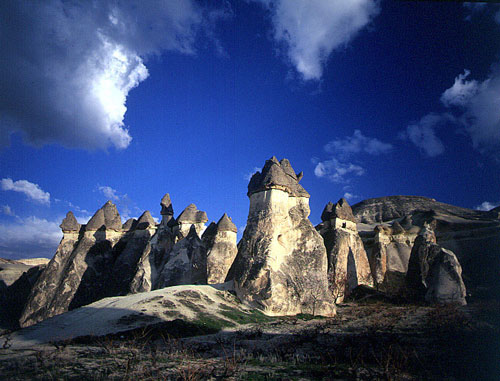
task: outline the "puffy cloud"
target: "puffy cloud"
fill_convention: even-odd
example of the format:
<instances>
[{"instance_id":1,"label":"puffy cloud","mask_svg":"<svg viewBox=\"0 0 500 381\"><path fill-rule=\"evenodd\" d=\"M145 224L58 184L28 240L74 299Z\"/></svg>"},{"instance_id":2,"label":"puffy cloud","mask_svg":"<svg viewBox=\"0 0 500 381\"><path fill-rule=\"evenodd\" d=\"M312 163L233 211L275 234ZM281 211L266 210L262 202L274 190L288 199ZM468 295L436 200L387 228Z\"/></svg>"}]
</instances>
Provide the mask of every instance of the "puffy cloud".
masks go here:
<instances>
[{"instance_id":1,"label":"puffy cloud","mask_svg":"<svg viewBox=\"0 0 500 381\"><path fill-rule=\"evenodd\" d=\"M44 191L40 188L38 184L32 183L26 180L22 180L14 181L9 178L4 178L0 180L0 186L2 190L7 191L13 191L22 193L26 195L29 199L45 205L50 205L50 193Z\"/></svg>"},{"instance_id":2,"label":"puffy cloud","mask_svg":"<svg viewBox=\"0 0 500 381\"><path fill-rule=\"evenodd\" d=\"M453 105L459 106L462 113L459 119L472 139L473 146L481 152L486 153L490 153L494 156L500 159L500 65L496 65L487 79L481 82L474 80L465 80L469 73L466 69L464 74L457 77L453 86L445 91L441 98L444 104L448 106Z\"/></svg>"},{"instance_id":3,"label":"puffy cloud","mask_svg":"<svg viewBox=\"0 0 500 381\"><path fill-rule=\"evenodd\" d=\"M442 95L440 99L443 104L448 107L452 105L459 106L465 106L470 100L478 91L478 82L474 80L470 81L466 81L466 79L470 74L470 70L464 70L464 74L459 74L455 79L453 86L445 91Z\"/></svg>"},{"instance_id":4,"label":"puffy cloud","mask_svg":"<svg viewBox=\"0 0 500 381\"><path fill-rule=\"evenodd\" d=\"M360 130L355 130L352 137L346 137L342 139L335 139L326 144L325 151L331 153L340 154L344 156L364 152L373 155L377 155L387 153L392 149L392 145L388 143L385 143L375 138L370 138L363 135Z\"/></svg>"},{"instance_id":5,"label":"puffy cloud","mask_svg":"<svg viewBox=\"0 0 500 381\"><path fill-rule=\"evenodd\" d=\"M192 0L151 0L146 7L140 0L121 0L106 2L47 0L40 2L21 0L7 0L1 2L0 45L2 49L0 60L0 144L8 144L10 132L21 131L25 141L35 145L57 142L68 147L78 147L90 149L103 149L109 146L125 148L130 144L131 136L123 121L126 110L126 102L129 91L147 78L148 72L143 60L149 55L169 51L191 54L197 31L208 24L204 19L202 9Z\"/></svg>"},{"instance_id":6,"label":"puffy cloud","mask_svg":"<svg viewBox=\"0 0 500 381\"><path fill-rule=\"evenodd\" d=\"M371 20L379 13L378 1L373 0L255 0L263 4L271 11L274 28L274 39L287 47L287 56L295 68L305 80L317 80L321 78L323 71L323 67L329 55L336 49L344 47L351 41L358 32L368 25Z\"/></svg>"},{"instance_id":7,"label":"puffy cloud","mask_svg":"<svg viewBox=\"0 0 500 381\"><path fill-rule=\"evenodd\" d=\"M98 186L99 191L103 193L104 196L111 200L115 200L115 201L119 199L119 195L118 197L116 193L117 192L116 190L108 186Z\"/></svg>"},{"instance_id":8,"label":"puffy cloud","mask_svg":"<svg viewBox=\"0 0 500 381\"><path fill-rule=\"evenodd\" d=\"M484 211L488 211L498 206L500 206L500 202L493 203L493 202L484 201L483 203L475 207L474 209Z\"/></svg>"},{"instance_id":9,"label":"puffy cloud","mask_svg":"<svg viewBox=\"0 0 500 381\"><path fill-rule=\"evenodd\" d=\"M51 258L54 254L62 235L59 225L62 218L57 222L31 216L13 223L0 223L0 257L15 259L38 257L46 257Z\"/></svg>"},{"instance_id":10,"label":"puffy cloud","mask_svg":"<svg viewBox=\"0 0 500 381\"><path fill-rule=\"evenodd\" d=\"M319 178L326 178L332 182L339 183L344 183L350 181L345 177L348 175L362 176L366 171L361 166L351 163L343 163L335 158L331 158L331 159L323 161L318 162L315 167L314 172L315 176Z\"/></svg>"},{"instance_id":11,"label":"puffy cloud","mask_svg":"<svg viewBox=\"0 0 500 381\"><path fill-rule=\"evenodd\" d=\"M399 136L400 138L411 141L414 145L420 149L425 156L430 157L434 157L441 154L446 150L441 140L436 135L436 128L448 122L452 122L456 120L448 113L440 114L431 113L426 115L418 122L413 123L407 126L406 130L402 131Z\"/></svg>"}]
</instances>

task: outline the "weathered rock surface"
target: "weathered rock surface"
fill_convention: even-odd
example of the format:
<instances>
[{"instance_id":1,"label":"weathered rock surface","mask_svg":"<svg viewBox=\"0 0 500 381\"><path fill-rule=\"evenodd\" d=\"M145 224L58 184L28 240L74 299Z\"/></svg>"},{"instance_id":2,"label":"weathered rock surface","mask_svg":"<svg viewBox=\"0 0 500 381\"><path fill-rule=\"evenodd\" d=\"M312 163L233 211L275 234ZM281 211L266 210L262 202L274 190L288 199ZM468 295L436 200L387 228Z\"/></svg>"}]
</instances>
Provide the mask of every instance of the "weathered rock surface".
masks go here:
<instances>
[{"instance_id":1,"label":"weathered rock surface","mask_svg":"<svg viewBox=\"0 0 500 381\"><path fill-rule=\"evenodd\" d=\"M335 314L335 306L331 295L328 290L327 273L327 257L322 238L309 221L309 195L298 183L299 177L295 173L288 160L284 159L280 162L274 157L266 161L263 171L255 173L251 179L248 188L248 195L250 199L250 208L246 227L238 247L238 253L226 280L233 280L237 294L243 300L260 307L269 315L290 315L306 312L331 316Z\"/></svg>"},{"instance_id":2,"label":"weathered rock surface","mask_svg":"<svg viewBox=\"0 0 500 381\"><path fill-rule=\"evenodd\" d=\"M207 254L206 249L198 235L195 226L192 224L189 234L183 239L179 241L173 246L172 250L169 254L169 258L163 267L159 276L158 288L187 284L207 284Z\"/></svg>"},{"instance_id":3,"label":"weathered rock surface","mask_svg":"<svg viewBox=\"0 0 500 381\"><path fill-rule=\"evenodd\" d=\"M237 254L237 228L227 214L224 214L217 224L209 225L202 238L207 250L207 280L209 284L223 283L232 264Z\"/></svg>"},{"instance_id":4,"label":"weathered rock surface","mask_svg":"<svg viewBox=\"0 0 500 381\"><path fill-rule=\"evenodd\" d=\"M346 199L342 198L335 205L330 202L326 206L322 214L323 222L316 227L323 238L327 252L328 262L328 269L330 288L334 293L337 302L341 302L355 287L362 285L373 286L373 280L367 255L361 239L358 233L354 216Z\"/></svg>"},{"instance_id":5,"label":"weathered rock surface","mask_svg":"<svg viewBox=\"0 0 500 381\"><path fill-rule=\"evenodd\" d=\"M174 226L177 236L181 239L187 236L191 230L191 226L194 226L199 237L202 235L206 227L204 223L208 222L208 218L205 212L198 210L195 204L189 204L183 211L176 219L177 226Z\"/></svg>"},{"instance_id":6,"label":"weathered rock surface","mask_svg":"<svg viewBox=\"0 0 500 381\"><path fill-rule=\"evenodd\" d=\"M81 226L77 221L73 213L74 212L69 211L66 215L66 216L63 220L60 226L63 232L77 232L80 230Z\"/></svg>"},{"instance_id":7,"label":"weathered rock surface","mask_svg":"<svg viewBox=\"0 0 500 381\"><path fill-rule=\"evenodd\" d=\"M454 253L436 244L436 238L434 232L426 225L415 241L410 257L406 279L409 295L418 299L424 299L430 303L457 303L465 306L466 289L462 279L462 269Z\"/></svg>"},{"instance_id":8,"label":"weathered rock surface","mask_svg":"<svg viewBox=\"0 0 500 381\"><path fill-rule=\"evenodd\" d=\"M26 326L31 325L47 318L74 308L90 303L107 295L106 285L109 280L109 271L112 267L113 262L120 252L113 248L123 236L121 220L115 205L108 201L91 219L87 225L78 232L74 231L66 231L54 256L36 282L29 297L20 319L20 326ZM122 249L119 244L117 249Z\"/></svg>"},{"instance_id":9,"label":"weathered rock surface","mask_svg":"<svg viewBox=\"0 0 500 381\"><path fill-rule=\"evenodd\" d=\"M374 273L379 281L384 277L383 284L377 283L385 292L389 288L395 290L405 283L394 284L393 279L404 280L401 276L406 273L409 257L413 243L425 223L434 221L437 244L455 253L463 269L462 277L469 293L481 297L491 295L500 296L500 287L497 276L500 272L500 220L489 211L487 212L457 207L438 202L429 198L413 196L392 196L366 200L353 206L353 214L363 222L357 224L372 266L377 267L377 257L386 255L387 259L387 272ZM371 223L375 221L383 221L384 232L378 232L374 229L380 222ZM403 228L405 232L401 232L396 222Z\"/></svg>"}]
</instances>

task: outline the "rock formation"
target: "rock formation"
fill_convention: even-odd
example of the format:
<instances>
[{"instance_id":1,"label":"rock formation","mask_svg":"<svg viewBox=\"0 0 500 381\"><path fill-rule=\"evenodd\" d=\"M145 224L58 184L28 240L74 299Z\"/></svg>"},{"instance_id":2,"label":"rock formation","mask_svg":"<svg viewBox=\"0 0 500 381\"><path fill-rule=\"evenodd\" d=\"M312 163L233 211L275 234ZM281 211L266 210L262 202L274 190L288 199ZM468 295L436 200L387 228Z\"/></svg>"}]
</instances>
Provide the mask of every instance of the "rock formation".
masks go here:
<instances>
[{"instance_id":1,"label":"rock formation","mask_svg":"<svg viewBox=\"0 0 500 381\"><path fill-rule=\"evenodd\" d=\"M202 237L204 243L207 248L207 280L209 284L223 283L232 264L237 254L237 228L227 214L224 214L217 224L212 223L206 230Z\"/></svg>"},{"instance_id":2,"label":"rock formation","mask_svg":"<svg viewBox=\"0 0 500 381\"><path fill-rule=\"evenodd\" d=\"M424 299L430 303L457 303L462 305L466 304L465 298L466 294L465 286L462 280L462 269L454 253L436 244L436 238L432 229L426 224L417 238L411 253L406 278L408 291L411 296Z\"/></svg>"},{"instance_id":3,"label":"rock formation","mask_svg":"<svg viewBox=\"0 0 500 381\"><path fill-rule=\"evenodd\" d=\"M238 247L238 253L226 280L234 280L235 289L239 298L263 309L265 313L273 315L291 315L303 312L315 313L330 316L335 314L335 306L331 295L328 290L327 273L327 257L322 238L309 221L309 195L299 183L302 174L296 175L288 160L284 159L280 162L274 157L266 161L262 171L253 175L248 186L248 195L250 199L250 208L246 227Z\"/></svg>"},{"instance_id":4,"label":"rock formation","mask_svg":"<svg viewBox=\"0 0 500 381\"><path fill-rule=\"evenodd\" d=\"M485 297L492 295L500 295L500 287L498 283L498 275L500 271L500 221L497 217L495 209L488 211L472 210L442 203L430 198L414 196L391 196L374 199L368 199L352 206L352 211L359 221L358 228L373 268L379 266L375 263L385 248L387 260L387 271L384 275L383 284L378 284L384 292L391 288L395 292L404 282L404 275L407 269L409 257L413 243L425 223L434 220L436 225L434 230L437 243L445 249L451 250L455 254L463 269L463 279L469 293L474 296ZM386 227L378 231L374 228L381 223ZM396 222L405 230L402 234ZM376 247L379 242L383 248ZM378 275L379 282L383 272Z\"/></svg>"},{"instance_id":5,"label":"rock formation","mask_svg":"<svg viewBox=\"0 0 500 381\"><path fill-rule=\"evenodd\" d=\"M63 237L54 256L36 282L32 290L20 319L20 325L24 327L36 323L49 317L92 302L106 296L106 288L111 267L114 259L118 255L112 249L122 236L122 223L115 205L109 201L95 213L86 226L80 226L70 211L62 223Z\"/></svg>"},{"instance_id":6,"label":"rock formation","mask_svg":"<svg viewBox=\"0 0 500 381\"><path fill-rule=\"evenodd\" d=\"M325 208L321 216L323 222L316 227L323 238L327 252L328 260L328 265L329 283L337 302L341 302L353 289L359 285L373 286L373 280L369 263L368 258L361 239L357 231L356 220L346 199L342 198L336 204L328 203Z\"/></svg>"},{"instance_id":7,"label":"rock formation","mask_svg":"<svg viewBox=\"0 0 500 381\"><path fill-rule=\"evenodd\" d=\"M186 237L189 233L191 229L191 226L194 226L197 233L200 238L206 227L205 224L208 220L206 213L203 211L198 210L195 204L189 204L184 210L176 219L177 227L175 228L175 232L180 239Z\"/></svg>"},{"instance_id":8,"label":"rock formation","mask_svg":"<svg viewBox=\"0 0 500 381\"><path fill-rule=\"evenodd\" d=\"M207 253L206 249L198 235L195 225L193 223L187 236L175 244L169 254L169 258L163 267L159 276L158 284L157 288L161 288L171 286L187 284L207 284Z\"/></svg>"}]
</instances>

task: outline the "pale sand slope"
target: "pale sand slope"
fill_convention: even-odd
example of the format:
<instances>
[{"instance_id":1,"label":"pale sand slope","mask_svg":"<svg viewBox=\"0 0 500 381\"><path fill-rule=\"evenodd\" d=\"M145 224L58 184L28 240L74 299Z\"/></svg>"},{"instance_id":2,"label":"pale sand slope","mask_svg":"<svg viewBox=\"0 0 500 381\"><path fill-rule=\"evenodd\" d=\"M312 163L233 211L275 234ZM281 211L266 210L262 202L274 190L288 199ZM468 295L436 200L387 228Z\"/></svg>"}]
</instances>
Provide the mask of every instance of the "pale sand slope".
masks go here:
<instances>
[{"instance_id":1,"label":"pale sand slope","mask_svg":"<svg viewBox=\"0 0 500 381\"><path fill-rule=\"evenodd\" d=\"M240 316L253 316L255 310L249 308L242 304L229 292L220 290L208 285L199 286L189 285L183 285L166 288L144 293L132 294L127 296L106 298L91 304L48 319L33 326L16 331L9 335L9 343L12 349L25 348L40 344L90 335L100 336L142 327L151 324L179 319L197 323L206 318L218 321L227 326L234 326L238 324L232 315L236 313ZM4 343L6 339L5 335L0 338L0 344Z\"/></svg>"}]
</instances>

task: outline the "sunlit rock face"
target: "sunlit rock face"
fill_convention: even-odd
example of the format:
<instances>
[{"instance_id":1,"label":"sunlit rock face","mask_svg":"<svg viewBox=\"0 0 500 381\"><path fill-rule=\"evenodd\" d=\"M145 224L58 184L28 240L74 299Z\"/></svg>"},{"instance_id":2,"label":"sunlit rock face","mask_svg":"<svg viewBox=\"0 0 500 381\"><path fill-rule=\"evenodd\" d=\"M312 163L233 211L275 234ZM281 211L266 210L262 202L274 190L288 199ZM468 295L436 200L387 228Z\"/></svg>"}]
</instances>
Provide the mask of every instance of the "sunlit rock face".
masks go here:
<instances>
[{"instance_id":1,"label":"sunlit rock face","mask_svg":"<svg viewBox=\"0 0 500 381\"><path fill-rule=\"evenodd\" d=\"M462 269L455 254L451 251L443 248L436 243L436 238L431 226L426 224L415 241L410 258L406 277L407 289L410 296L419 299L424 299L430 303L438 303L442 304L451 303L455 303L465 305L466 289L462 279Z\"/></svg>"},{"instance_id":2,"label":"sunlit rock face","mask_svg":"<svg viewBox=\"0 0 500 381\"><path fill-rule=\"evenodd\" d=\"M204 245L207 249L207 280L209 284L223 283L234 260L237 254L237 228L227 214L224 214L217 224L213 223L206 230L202 237Z\"/></svg>"},{"instance_id":3,"label":"sunlit rock face","mask_svg":"<svg viewBox=\"0 0 500 381\"><path fill-rule=\"evenodd\" d=\"M323 238L327 252L328 260L328 269L330 288L334 290L337 302L341 302L353 289L359 285L373 286L373 280L367 255L360 237L357 230L355 217L353 216L351 208L346 200L342 198L336 204L328 203L325 208L321 216L323 222L316 227Z\"/></svg>"},{"instance_id":4,"label":"sunlit rock face","mask_svg":"<svg viewBox=\"0 0 500 381\"><path fill-rule=\"evenodd\" d=\"M309 220L309 195L299 183L302 174L296 175L287 159L279 161L274 157L266 161L263 171L255 173L251 179L248 188L248 195L250 199L250 208L246 227L242 238L238 246L238 253L226 280L233 280L237 294L242 300L260 307L269 315L290 315L305 312L331 316L335 314L335 306L331 295L328 290L327 273L327 258L323 240Z\"/></svg>"},{"instance_id":5,"label":"sunlit rock face","mask_svg":"<svg viewBox=\"0 0 500 381\"><path fill-rule=\"evenodd\" d=\"M31 292L19 322L22 327L31 325L47 318L74 308L93 302L107 295L105 293L111 267L114 260L118 253L113 250L123 235L121 220L115 205L108 201L103 207L96 212L87 225L80 227L70 212L61 224L64 235L54 256L36 282Z\"/></svg>"}]
</instances>

